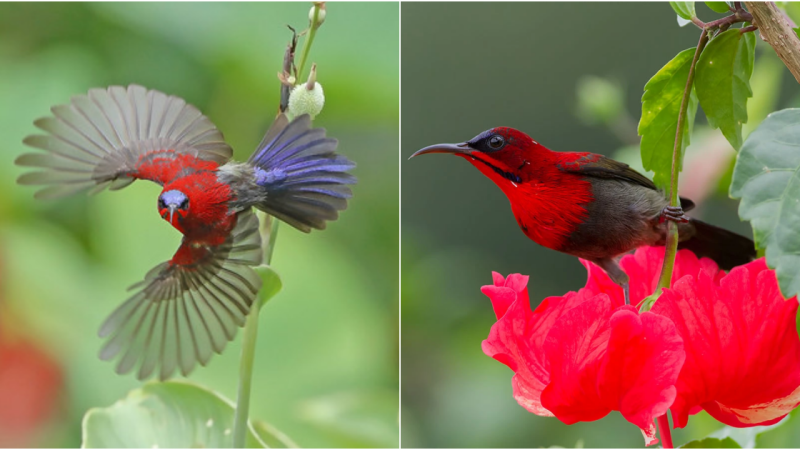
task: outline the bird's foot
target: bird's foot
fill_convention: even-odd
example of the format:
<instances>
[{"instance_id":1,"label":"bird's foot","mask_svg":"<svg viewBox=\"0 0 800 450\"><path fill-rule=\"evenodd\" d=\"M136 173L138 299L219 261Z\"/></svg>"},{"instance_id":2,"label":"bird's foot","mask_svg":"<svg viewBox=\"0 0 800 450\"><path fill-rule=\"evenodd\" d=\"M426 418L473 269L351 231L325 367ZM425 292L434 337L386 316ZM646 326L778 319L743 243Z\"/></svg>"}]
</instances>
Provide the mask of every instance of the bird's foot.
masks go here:
<instances>
[{"instance_id":1,"label":"bird's foot","mask_svg":"<svg viewBox=\"0 0 800 450\"><path fill-rule=\"evenodd\" d=\"M667 206L662 210L659 218L659 222L664 222L665 220L669 220L678 223L685 223L689 222L689 218L685 215L683 209L679 206Z\"/></svg>"}]
</instances>

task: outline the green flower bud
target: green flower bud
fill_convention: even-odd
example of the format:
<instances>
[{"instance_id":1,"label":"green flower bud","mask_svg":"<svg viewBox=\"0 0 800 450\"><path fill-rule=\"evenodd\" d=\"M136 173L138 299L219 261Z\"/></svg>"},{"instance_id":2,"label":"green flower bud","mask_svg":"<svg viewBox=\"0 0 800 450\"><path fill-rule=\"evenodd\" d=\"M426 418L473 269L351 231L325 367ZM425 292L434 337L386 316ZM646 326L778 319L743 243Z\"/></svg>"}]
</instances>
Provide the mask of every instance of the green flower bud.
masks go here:
<instances>
[{"instance_id":1,"label":"green flower bud","mask_svg":"<svg viewBox=\"0 0 800 450\"><path fill-rule=\"evenodd\" d=\"M319 10L317 22L317 28L322 25L325 20L326 16L326 8L324 2L315 2L314 1L315 5L311 7L308 17L310 24L313 24L314 14L316 8L319 7Z\"/></svg>"},{"instance_id":2,"label":"green flower bud","mask_svg":"<svg viewBox=\"0 0 800 450\"><path fill-rule=\"evenodd\" d=\"M313 88L309 90L306 83L296 86L291 92L288 105L288 112L292 118L297 117L303 114L309 114L312 119L321 112L324 105L325 100L322 86L318 83L314 81Z\"/></svg>"}]
</instances>

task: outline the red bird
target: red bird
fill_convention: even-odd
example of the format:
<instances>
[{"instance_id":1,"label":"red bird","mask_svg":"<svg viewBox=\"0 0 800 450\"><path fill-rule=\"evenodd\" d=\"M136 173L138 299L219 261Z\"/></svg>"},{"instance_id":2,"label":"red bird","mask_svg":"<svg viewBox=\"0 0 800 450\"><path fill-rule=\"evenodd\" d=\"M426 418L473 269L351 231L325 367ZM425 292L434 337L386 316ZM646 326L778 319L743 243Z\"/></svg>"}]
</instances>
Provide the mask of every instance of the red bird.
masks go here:
<instances>
[{"instance_id":1,"label":"red bird","mask_svg":"<svg viewBox=\"0 0 800 450\"><path fill-rule=\"evenodd\" d=\"M617 257L640 246L665 245L667 227L665 220L678 222L680 248L690 249L699 256L709 257L726 270L754 259L756 254L753 242L748 238L685 216L681 207L670 207L665 197L649 179L624 164L600 155L586 152L553 152L520 131L500 126L484 132L469 141L459 144L438 144L421 149L411 156L432 153L451 153L464 158L494 182L507 196L518 224L526 236L542 246L591 261L602 267L614 281L625 289L626 299L628 278L618 265ZM680 199L687 211L694 206L690 200Z\"/></svg>"},{"instance_id":2,"label":"red bird","mask_svg":"<svg viewBox=\"0 0 800 450\"><path fill-rule=\"evenodd\" d=\"M160 215L183 234L182 243L172 259L152 269L134 288L139 290L109 316L98 333L108 339L99 356L106 361L120 355L117 373L128 373L138 364L138 379L148 378L158 369L160 379L168 378L177 368L186 376L198 362L205 366L213 352L220 353L243 324L262 282L252 267L262 263L261 242L254 207L276 217L304 232L323 228L345 208L356 178L346 172L356 165L336 152L337 140L325 137L325 129L313 129L307 114L289 122L284 114L279 116L247 162L229 161L233 151L210 120L182 99L138 86L91 89L87 95L74 97L69 105L52 107L53 116L36 120L35 125L49 134L28 136L23 143L45 151L20 155L15 163L45 169L20 176L19 184L48 185L36 193L37 198L57 198L85 190L120 189L141 178L164 186L157 203Z\"/></svg>"}]
</instances>

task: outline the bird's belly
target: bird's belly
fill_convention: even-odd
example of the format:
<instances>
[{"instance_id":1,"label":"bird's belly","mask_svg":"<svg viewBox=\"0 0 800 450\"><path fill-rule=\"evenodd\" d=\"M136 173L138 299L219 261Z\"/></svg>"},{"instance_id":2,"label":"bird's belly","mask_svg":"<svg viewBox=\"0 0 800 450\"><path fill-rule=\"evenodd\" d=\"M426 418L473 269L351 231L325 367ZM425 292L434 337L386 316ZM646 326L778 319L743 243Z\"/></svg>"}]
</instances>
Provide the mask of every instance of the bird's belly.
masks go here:
<instances>
[{"instance_id":1,"label":"bird's belly","mask_svg":"<svg viewBox=\"0 0 800 450\"><path fill-rule=\"evenodd\" d=\"M616 256L642 246L655 244L664 239L666 229L665 225L657 220L659 214L668 203L660 192L640 186L616 180L596 180L593 184L593 201L586 206L588 212L587 219L576 228L560 250L582 258L591 260Z\"/></svg>"}]
</instances>

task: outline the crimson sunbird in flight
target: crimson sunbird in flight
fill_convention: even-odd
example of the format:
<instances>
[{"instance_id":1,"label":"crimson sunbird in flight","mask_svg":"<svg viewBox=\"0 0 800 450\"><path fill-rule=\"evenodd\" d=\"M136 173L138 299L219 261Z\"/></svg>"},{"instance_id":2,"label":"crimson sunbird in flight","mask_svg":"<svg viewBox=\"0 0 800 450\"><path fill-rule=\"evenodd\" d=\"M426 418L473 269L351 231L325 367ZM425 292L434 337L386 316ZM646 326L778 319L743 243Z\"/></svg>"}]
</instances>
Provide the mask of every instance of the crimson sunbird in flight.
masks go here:
<instances>
[{"instance_id":1,"label":"crimson sunbird in flight","mask_svg":"<svg viewBox=\"0 0 800 450\"><path fill-rule=\"evenodd\" d=\"M261 239L253 206L302 231L322 229L346 207L355 178L346 172L356 165L336 152L337 140L326 137L324 128L311 128L310 116L302 115L291 122L281 113L247 162L230 161L232 150L212 122L184 100L136 85L89 90L88 95L74 97L70 104L52 107L53 116L36 120L35 125L48 134L28 136L23 143L45 151L20 155L15 163L44 169L22 175L17 182L27 185L47 185L36 193L37 198L57 198L85 190L95 191L120 189L139 179L150 180L164 187L157 200L158 214L184 235L174 258L155 267L135 286L136 293L114 311L102 325L98 334L108 339L99 355L104 361L119 356L116 372L126 374L138 366L137 377L144 380L156 372L162 381L179 369L185 376L198 364L205 365L214 352L220 353L244 323L262 283L253 267L262 263Z\"/></svg>"},{"instance_id":2,"label":"crimson sunbird in flight","mask_svg":"<svg viewBox=\"0 0 800 450\"><path fill-rule=\"evenodd\" d=\"M464 158L489 178L506 194L519 227L531 239L542 246L591 261L603 268L613 281L623 287L628 302L628 277L618 264L618 257L638 247L666 245L667 220L677 222L679 235L679 248L689 249L699 256L712 258L721 268L728 270L756 258L755 245L750 239L684 215L695 204L681 197L681 207L671 207L652 181L624 164L601 155L587 152L557 152L549 150L524 133L508 127L498 127L486 131L465 143L432 145L418 151L411 156L433 153L450 153Z\"/></svg>"}]
</instances>

